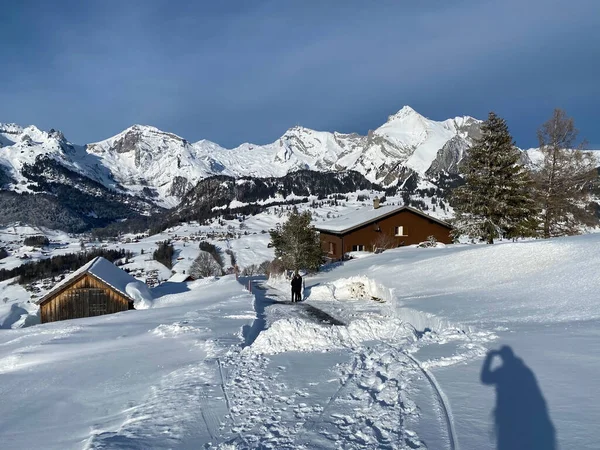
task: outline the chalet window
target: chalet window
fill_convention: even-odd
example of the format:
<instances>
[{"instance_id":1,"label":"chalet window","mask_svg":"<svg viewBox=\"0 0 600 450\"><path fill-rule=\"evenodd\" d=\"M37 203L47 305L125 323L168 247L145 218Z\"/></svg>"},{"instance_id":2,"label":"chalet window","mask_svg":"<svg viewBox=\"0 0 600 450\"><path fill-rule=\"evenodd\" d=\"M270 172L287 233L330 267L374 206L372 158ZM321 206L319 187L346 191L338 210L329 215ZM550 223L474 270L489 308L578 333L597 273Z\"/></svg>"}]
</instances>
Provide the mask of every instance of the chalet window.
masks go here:
<instances>
[{"instance_id":1,"label":"chalet window","mask_svg":"<svg viewBox=\"0 0 600 450\"><path fill-rule=\"evenodd\" d=\"M331 254L335 254L335 243L331 242L329 242L329 248L328 253Z\"/></svg>"},{"instance_id":2,"label":"chalet window","mask_svg":"<svg viewBox=\"0 0 600 450\"><path fill-rule=\"evenodd\" d=\"M405 232L404 231L404 227L402 226L398 226L394 228L394 232L395 236L406 236Z\"/></svg>"},{"instance_id":3,"label":"chalet window","mask_svg":"<svg viewBox=\"0 0 600 450\"><path fill-rule=\"evenodd\" d=\"M353 245L352 247L352 251L364 251L364 245Z\"/></svg>"}]
</instances>

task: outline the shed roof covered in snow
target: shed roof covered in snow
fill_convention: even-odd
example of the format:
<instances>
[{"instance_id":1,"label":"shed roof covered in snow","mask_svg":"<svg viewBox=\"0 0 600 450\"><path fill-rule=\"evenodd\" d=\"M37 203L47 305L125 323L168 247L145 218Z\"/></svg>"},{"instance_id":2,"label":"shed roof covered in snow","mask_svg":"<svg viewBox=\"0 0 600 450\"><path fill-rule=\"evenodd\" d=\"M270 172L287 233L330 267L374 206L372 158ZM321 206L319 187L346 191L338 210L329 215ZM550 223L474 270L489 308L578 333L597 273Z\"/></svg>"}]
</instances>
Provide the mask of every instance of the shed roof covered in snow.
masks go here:
<instances>
[{"instance_id":1,"label":"shed roof covered in snow","mask_svg":"<svg viewBox=\"0 0 600 450\"><path fill-rule=\"evenodd\" d=\"M195 279L192 275L183 273L175 273L166 281L171 282L185 282L192 281Z\"/></svg>"},{"instance_id":2,"label":"shed roof covered in snow","mask_svg":"<svg viewBox=\"0 0 600 450\"><path fill-rule=\"evenodd\" d=\"M319 231L335 234L343 234L358 228L378 221L403 211L409 211L426 218L450 229L453 228L448 223L428 215L417 209L407 206L386 205L377 208L369 207L361 208L339 217L322 223L315 224L315 229Z\"/></svg>"},{"instance_id":3,"label":"shed roof covered in snow","mask_svg":"<svg viewBox=\"0 0 600 450\"><path fill-rule=\"evenodd\" d=\"M89 274L93 276L108 285L116 291L133 301L134 300L127 292L127 285L131 283L141 283L132 276L101 256L97 256L68 276L58 284L39 300L36 303L40 305L51 298L57 293L77 279L85 274Z\"/></svg>"}]
</instances>

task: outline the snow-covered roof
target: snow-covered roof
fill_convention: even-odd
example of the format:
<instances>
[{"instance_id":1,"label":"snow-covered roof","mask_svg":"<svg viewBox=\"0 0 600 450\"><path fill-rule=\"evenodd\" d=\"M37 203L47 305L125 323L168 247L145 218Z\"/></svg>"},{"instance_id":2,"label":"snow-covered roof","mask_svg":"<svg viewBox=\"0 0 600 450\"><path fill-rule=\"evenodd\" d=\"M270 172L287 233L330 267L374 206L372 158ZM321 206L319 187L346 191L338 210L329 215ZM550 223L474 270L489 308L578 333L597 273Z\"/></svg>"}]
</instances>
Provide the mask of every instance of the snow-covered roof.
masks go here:
<instances>
[{"instance_id":1,"label":"snow-covered roof","mask_svg":"<svg viewBox=\"0 0 600 450\"><path fill-rule=\"evenodd\" d=\"M58 284L38 301L37 304L41 304L75 279L86 273L90 274L102 281L129 299L134 300L131 296L127 294L127 285L131 283L138 283L138 280L109 261L102 257L98 256L87 263L68 276Z\"/></svg>"},{"instance_id":2,"label":"snow-covered roof","mask_svg":"<svg viewBox=\"0 0 600 450\"><path fill-rule=\"evenodd\" d=\"M180 273L175 273L166 281L171 282L183 282L191 280L192 278L190 274Z\"/></svg>"},{"instance_id":3,"label":"snow-covered roof","mask_svg":"<svg viewBox=\"0 0 600 450\"><path fill-rule=\"evenodd\" d=\"M409 211L436 222L446 227L451 228L449 224L436 218L432 217L417 209L408 206L387 205L377 208L369 207L361 208L344 215L323 223L315 224L315 228L319 231L330 232L336 234L344 233L360 227L364 225L372 223L405 210Z\"/></svg>"}]
</instances>

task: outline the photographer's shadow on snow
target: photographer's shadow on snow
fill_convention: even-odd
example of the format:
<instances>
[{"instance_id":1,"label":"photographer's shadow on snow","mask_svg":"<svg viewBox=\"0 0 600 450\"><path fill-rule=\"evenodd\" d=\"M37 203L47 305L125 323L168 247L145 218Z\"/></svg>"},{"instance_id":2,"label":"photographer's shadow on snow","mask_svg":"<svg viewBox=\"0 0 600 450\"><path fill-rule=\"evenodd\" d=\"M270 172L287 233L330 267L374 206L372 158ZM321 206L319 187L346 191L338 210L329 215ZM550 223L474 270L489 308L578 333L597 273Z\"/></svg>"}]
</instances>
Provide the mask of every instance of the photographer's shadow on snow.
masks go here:
<instances>
[{"instance_id":1,"label":"photographer's shadow on snow","mask_svg":"<svg viewBox=\"0 0 600 450\"><path fill-rule=\"evenodd\" d=\"M556 450L555 430L550 418L546 403L533 373L520 358L516 357L510 346L503 346L499 351L495 350L488 352L481 371L481 382L487 385L496 385L496 405L493 413L497 444L497 450ZM501 360L501 366L492 370L492 362L496 356Z\"/></svg>"}]
</instances>

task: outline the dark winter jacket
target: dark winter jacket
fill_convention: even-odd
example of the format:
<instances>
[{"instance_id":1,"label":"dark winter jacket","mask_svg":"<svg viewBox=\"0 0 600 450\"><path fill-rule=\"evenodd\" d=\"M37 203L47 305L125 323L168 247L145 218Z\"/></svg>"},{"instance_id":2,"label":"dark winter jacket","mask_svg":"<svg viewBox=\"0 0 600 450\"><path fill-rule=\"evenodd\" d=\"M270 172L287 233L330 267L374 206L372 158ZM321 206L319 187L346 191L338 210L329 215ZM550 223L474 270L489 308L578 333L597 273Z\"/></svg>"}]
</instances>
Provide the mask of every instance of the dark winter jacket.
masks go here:
<instances>
[{"instance_id":1,"label":"dark winter jacket","mask_svg":"<svg viewBox=\"0 0 600 450\"><path fill-rule=\"evenodd\" d=\"M291 284L292 290L296 291L300 291L302 287L302 277L298 275L292 278Z\"/></svg>"}]
</instances>

